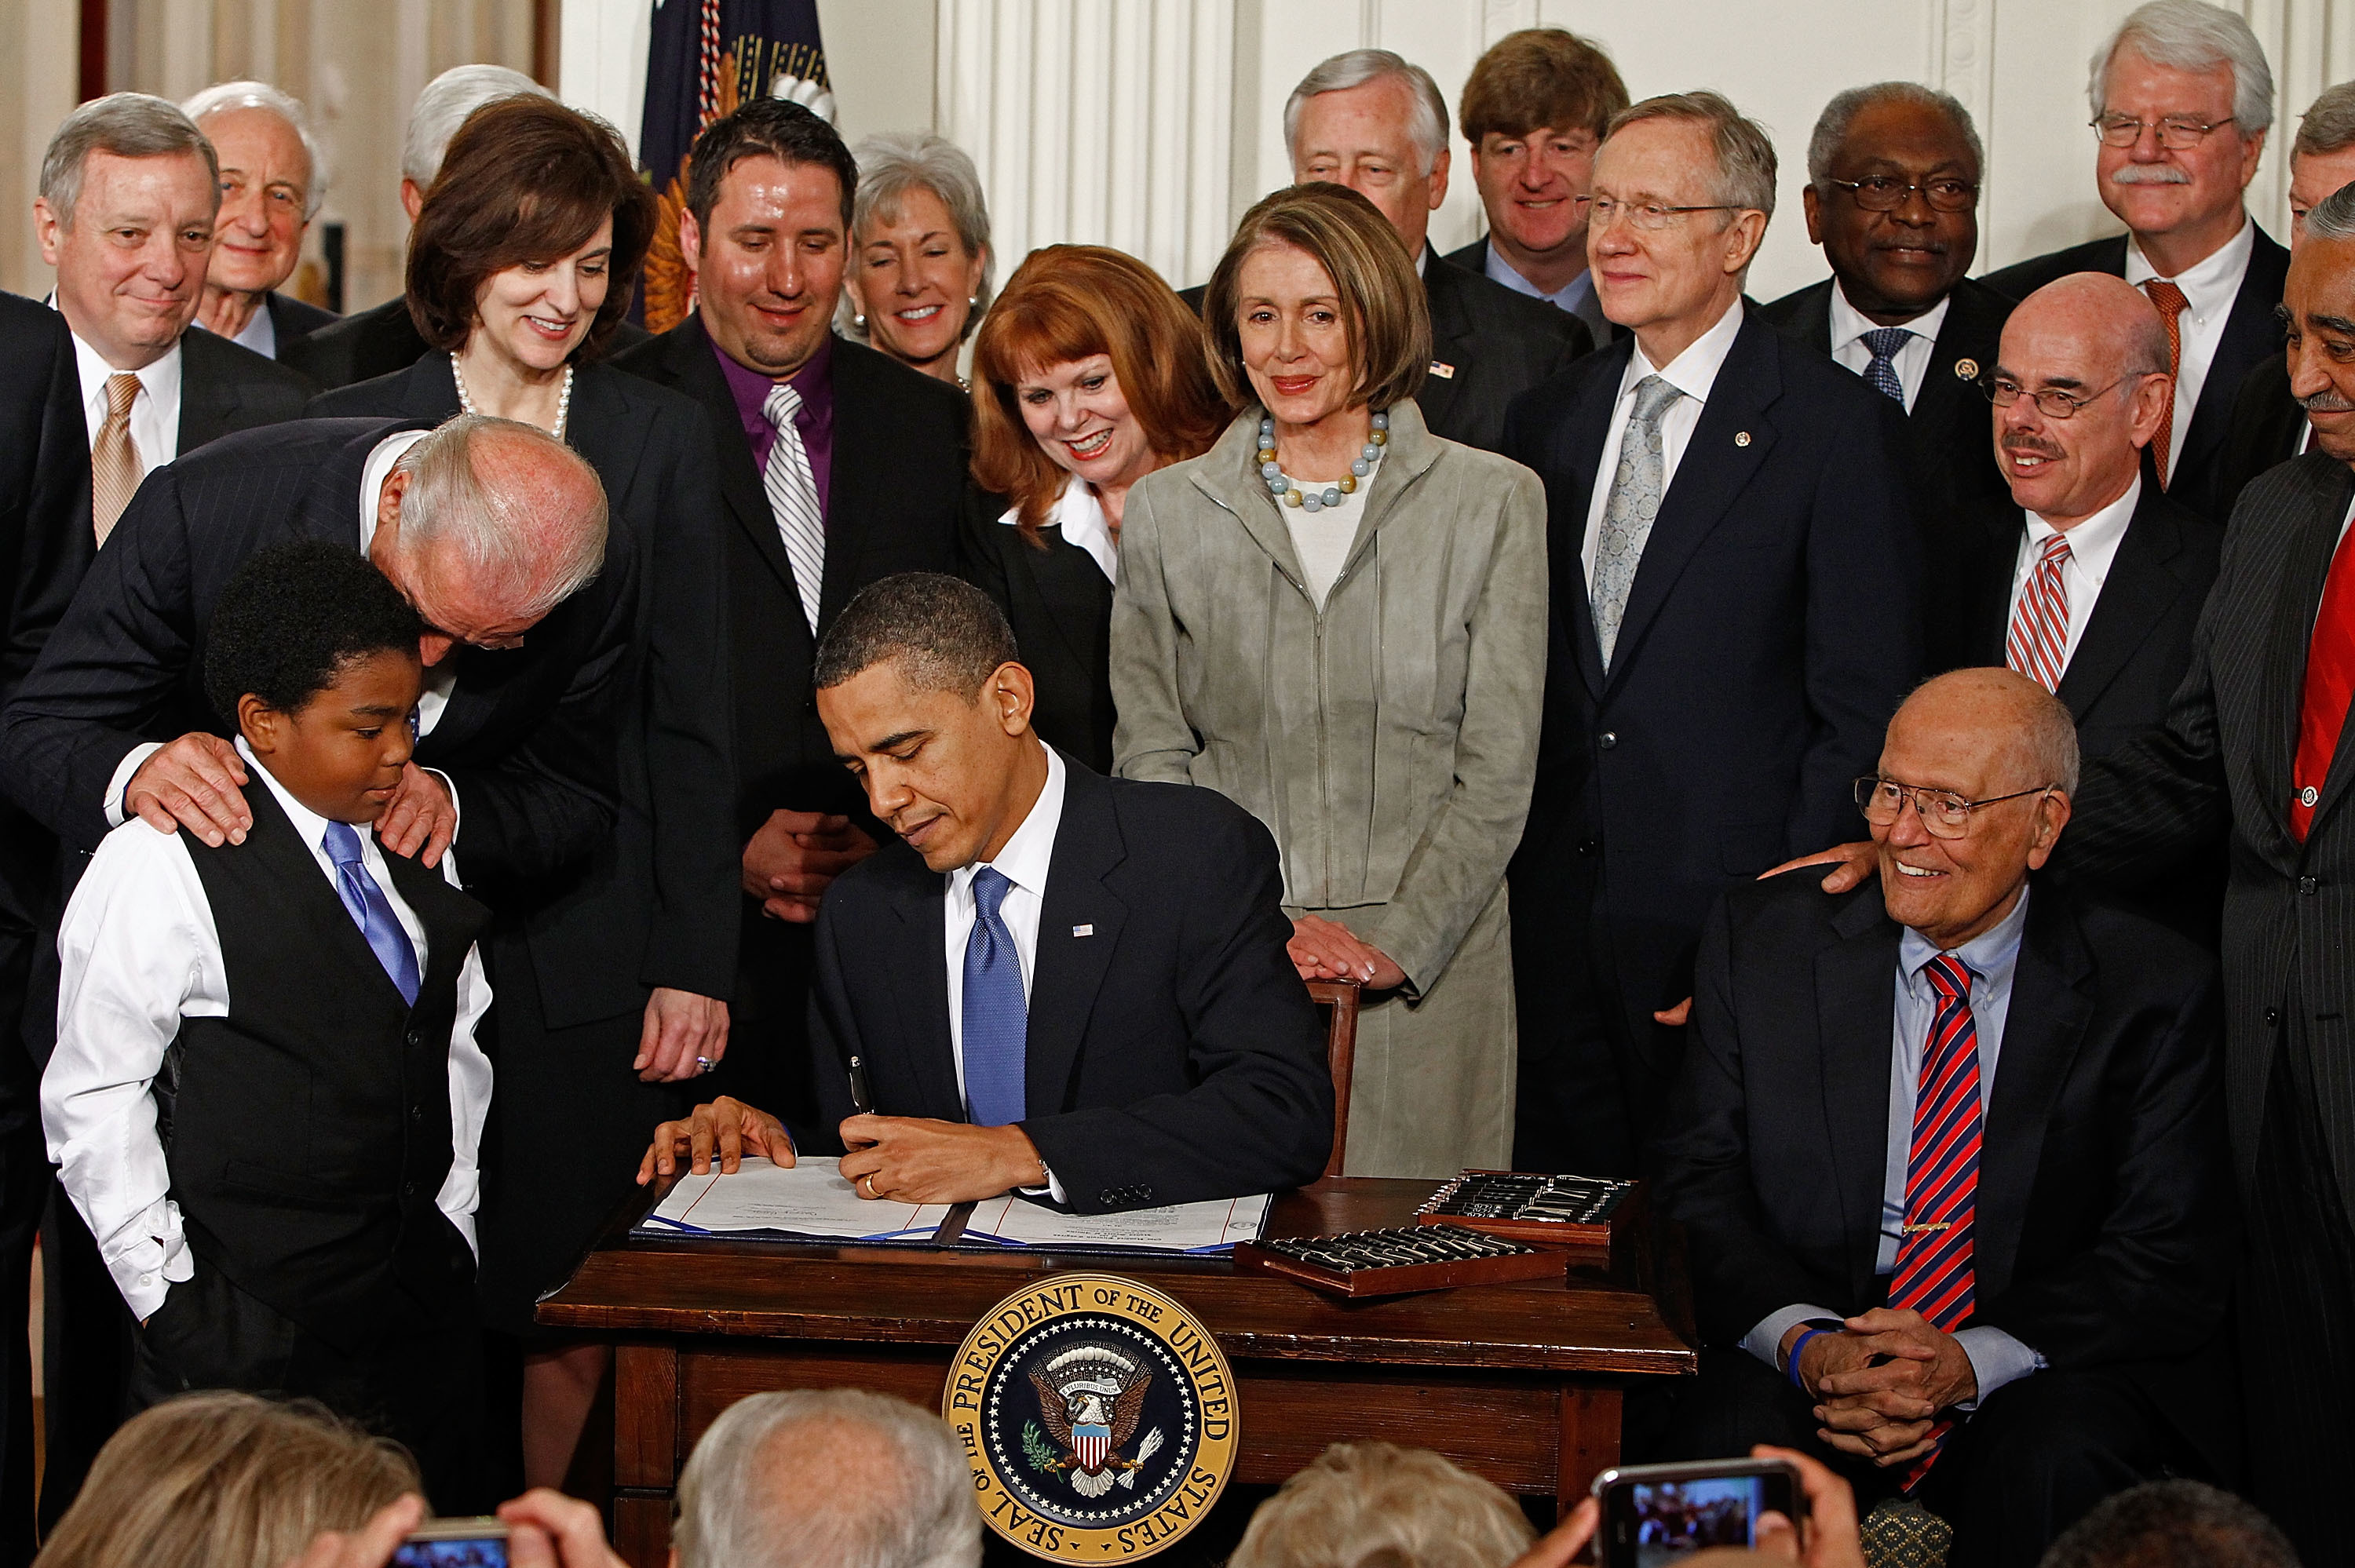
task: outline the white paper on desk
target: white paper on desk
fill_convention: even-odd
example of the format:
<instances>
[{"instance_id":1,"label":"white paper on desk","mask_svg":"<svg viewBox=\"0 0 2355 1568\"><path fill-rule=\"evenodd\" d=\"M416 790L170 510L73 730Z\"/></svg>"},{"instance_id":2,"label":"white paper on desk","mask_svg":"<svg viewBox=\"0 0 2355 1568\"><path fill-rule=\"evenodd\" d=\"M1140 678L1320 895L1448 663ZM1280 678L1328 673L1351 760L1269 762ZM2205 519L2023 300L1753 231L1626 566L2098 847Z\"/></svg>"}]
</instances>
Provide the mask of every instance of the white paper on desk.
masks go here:
<instances>
[{"instance_id":1,"label":"white paper on desk","mask_svg":"<svg viewBox=\"0 0 2355 1568\"><path fill-rule=\"evenodd\" d=\"M1256 1239L1262 1233L1273 1194L1263 1194L1090 1215L1061 1213L1010 1194L976 1204L966 1224L959 1245L995 1245L1050 1251L1090 1252L1208 1253L1224 1251L1237 1242Z\"/></svg>"},{"instance_id":2,"label":"white paper on desk","mask_svg":"<svg viewBox=\"0 0 2355 1568\"><path fill-rule=\"evenodd\" d=\"M717 1235L759 1231L824 1240L923 1241L931 1238L950 1209L946 1204L918 1205L862 1198L838 1173L837 1159L804 1155L793 1168L780 1167L762 1158L747 1155L735 1173L684 1177L647 1216L641 1229Z\"/></svg>"}]
</instances>

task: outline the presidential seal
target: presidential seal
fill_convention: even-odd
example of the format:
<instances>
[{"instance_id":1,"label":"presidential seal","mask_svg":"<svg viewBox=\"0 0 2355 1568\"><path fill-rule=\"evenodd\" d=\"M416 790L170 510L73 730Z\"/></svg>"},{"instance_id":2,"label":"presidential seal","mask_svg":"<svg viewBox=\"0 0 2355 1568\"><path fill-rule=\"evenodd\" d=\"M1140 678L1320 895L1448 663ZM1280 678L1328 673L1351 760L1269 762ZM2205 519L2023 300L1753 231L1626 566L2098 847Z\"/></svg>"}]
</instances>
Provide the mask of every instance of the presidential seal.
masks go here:
<instances>
[{"instance_id":1,"label":"presidential seal","mask_svg":"<svg viewBox=\"0 0 2355 1568\"><path fill-rule=\"evenodd\" d=\"M1103 1274L1057 1275L1008 1296L981 1318L956 1353L942 1411L964 1446L983 1517L996 1532L1035 1556L1061 1563L1114 1563L1151 1556L1180 1540L1206 1516L1232 1473L1238 1444L1238 1408L1231 1369L1208 1330L1176 1300L1137 1281Z\"/></svg>"}]
</instances>

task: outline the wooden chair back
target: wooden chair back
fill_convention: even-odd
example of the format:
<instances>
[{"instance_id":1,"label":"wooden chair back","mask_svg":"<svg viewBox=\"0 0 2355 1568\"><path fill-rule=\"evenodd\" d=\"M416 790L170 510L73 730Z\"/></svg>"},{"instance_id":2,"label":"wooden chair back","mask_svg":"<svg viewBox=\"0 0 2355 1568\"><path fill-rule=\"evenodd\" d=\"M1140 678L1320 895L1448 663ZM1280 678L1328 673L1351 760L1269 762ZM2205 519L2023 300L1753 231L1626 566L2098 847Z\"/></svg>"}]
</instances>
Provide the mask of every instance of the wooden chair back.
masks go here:
<instances>
[{"instance_id":1,"label":"wooden chair back","mask_svg":"<svg viewBox=\"0 0 2355 1568\"><path fill-rule=\"evenodd\" d=\"M1349 1115L1357 1026L1361 987L1358 981L1344 980L1316 980L1305 982L1314 1002L1328 1011L1328 1064L1335 1093L1335 1123L1331 1152L1324 1174L1330 1178L1344 1174L1346 1136Z\"/></svg>"}]
</instances>

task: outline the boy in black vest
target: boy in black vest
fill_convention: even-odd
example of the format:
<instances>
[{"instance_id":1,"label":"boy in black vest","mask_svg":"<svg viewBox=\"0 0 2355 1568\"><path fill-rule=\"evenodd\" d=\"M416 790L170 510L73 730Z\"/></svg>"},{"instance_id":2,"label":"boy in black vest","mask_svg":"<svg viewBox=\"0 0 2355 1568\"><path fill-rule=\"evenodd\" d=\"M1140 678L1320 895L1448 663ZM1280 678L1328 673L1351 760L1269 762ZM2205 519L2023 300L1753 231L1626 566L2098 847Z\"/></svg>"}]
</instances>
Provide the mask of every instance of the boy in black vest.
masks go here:
<instances>
[{"instance_id":1,"label":"boy in black vest","mask_svg":"<svg viewBox=\"0 0 2355 1568\"><path fill-rule=\"evenodd\" d=\"M237 736L255 822L243 842L210 848L189 832L161 833L137 819L112 832L92 859L63 917L59 1036L40 1094L50 1157L138 1322L131 1394L140 1408L189 1389L232 1388L313 1396L410 1446L441 1512L479 1509L482 1373L473 1301L477 1147L492 1079L474 1032L490 997L474 946L487 912L458 890L449 857L439 874L380 849L369 831L410 761L421 684L420 620L389 582L350 548L307 541L265 549L237 573L214 615L204 666L208 694Z\"/></svg>"}]
</instances>

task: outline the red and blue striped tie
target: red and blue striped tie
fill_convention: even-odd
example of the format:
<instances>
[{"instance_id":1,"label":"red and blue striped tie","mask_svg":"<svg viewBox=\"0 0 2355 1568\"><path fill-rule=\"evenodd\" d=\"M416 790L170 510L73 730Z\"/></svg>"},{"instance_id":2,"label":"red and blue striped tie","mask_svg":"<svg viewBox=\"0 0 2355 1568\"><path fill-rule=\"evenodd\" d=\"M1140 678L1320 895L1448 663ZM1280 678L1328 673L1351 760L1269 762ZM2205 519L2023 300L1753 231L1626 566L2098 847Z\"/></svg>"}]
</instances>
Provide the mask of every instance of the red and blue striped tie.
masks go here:
<instances>
[{"instance_id":1,"label":"red and blue striped tie","mask_svg":"<svg viewBox=\"0 0 2355 1568\"><path fill-rule=\"evenodd\" d=\"M1890 1295L1891 1308L1918 1310L1932 1327L1950 1334L1968 1321L1975 1308L1974 1228L1976 1191L1982 1139L1982 1107L1977 1033L1969 1000L1969 972L1957 959L1944 953L1923 966L1937 1000L1919 1075L1905 1196L1904 1225ZM1918 1486L1934 1462L1954 1423L1940 1419L1929 1434L1935 1446L1914 1465L1904 1481L1908 1491Z\"/></svg>"}]
</instances>

